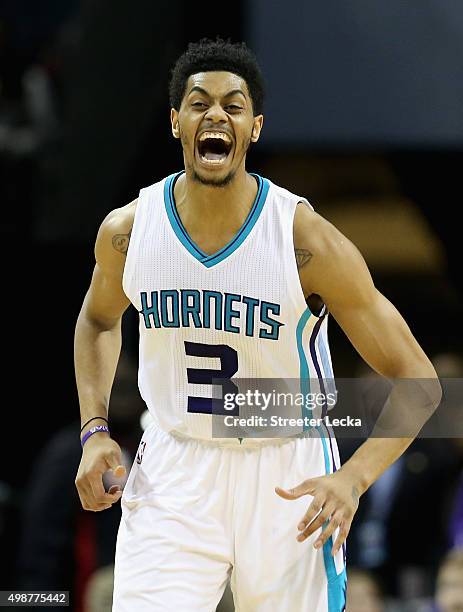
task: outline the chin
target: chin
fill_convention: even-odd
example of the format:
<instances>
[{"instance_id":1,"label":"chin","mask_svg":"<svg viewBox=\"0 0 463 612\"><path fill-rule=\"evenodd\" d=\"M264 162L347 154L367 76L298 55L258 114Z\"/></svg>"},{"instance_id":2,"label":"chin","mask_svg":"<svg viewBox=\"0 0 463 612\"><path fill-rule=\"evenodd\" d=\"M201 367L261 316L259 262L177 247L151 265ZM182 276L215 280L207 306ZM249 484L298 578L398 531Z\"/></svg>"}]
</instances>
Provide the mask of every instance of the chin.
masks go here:
<instances>
[{"instance_id":1,"label":"chin","mask_svg":"<svg viewBox=\"0 0 463 612\"><path fill-rule=\"evenodd\" d=\"M226 175L222 176L206 176L194 169L193 172L193 180L200 183L200 184L219 188L224 187L231 182L235 175L235 171L229 171Z\"/></svg>"}]
</instances>

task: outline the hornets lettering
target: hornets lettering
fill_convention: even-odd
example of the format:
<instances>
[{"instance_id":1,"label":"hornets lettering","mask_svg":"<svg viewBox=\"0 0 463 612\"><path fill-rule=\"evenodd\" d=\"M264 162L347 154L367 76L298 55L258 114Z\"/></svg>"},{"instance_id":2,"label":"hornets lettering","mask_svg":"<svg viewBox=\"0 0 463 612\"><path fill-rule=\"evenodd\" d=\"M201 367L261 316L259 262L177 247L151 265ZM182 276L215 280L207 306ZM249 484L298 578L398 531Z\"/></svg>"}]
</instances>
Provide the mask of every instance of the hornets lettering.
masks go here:
<instances>
[{"instance_id":1,"label":"hornets lettering","mask_svg":"<svg viewBox=\"0 0 463 612\"><path fill-rule=\"evenodd\" d=\"M247 336L278 341L280 327L285 324L276 318L280 316L281 308L280 304L270 302L253 297L238 294L207 290L185 289L169 289L165 290L146 292L140 292L141 306L140 314L144 320L145 328L171 328L188 327L214 329L238 334L243 333Z\"/></svg>"}]
</instances>

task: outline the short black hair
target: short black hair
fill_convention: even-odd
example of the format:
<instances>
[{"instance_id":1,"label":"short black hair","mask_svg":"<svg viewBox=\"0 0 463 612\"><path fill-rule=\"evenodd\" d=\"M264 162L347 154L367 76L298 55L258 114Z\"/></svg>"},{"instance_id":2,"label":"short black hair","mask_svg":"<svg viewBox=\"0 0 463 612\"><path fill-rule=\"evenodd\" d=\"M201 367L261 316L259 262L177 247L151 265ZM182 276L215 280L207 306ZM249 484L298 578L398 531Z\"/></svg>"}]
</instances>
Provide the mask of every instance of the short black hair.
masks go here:
<instances>
[{"instance_id":1,"label":"short black hair","mask_svg":"<svg viewBox=\"0 0 463 612\"><path fill-rule=\"evenodd\" d=\"M185 91L187 79L193 74L212 71L225 71L233 73L244 79L247 85L253 106L253 112L255 116L261 114L263 110L264 86L262 74L255 55L244 42L234 43L217 37L215 40L204 38L194 43L190 43L186 51L179 57L172 70L169 88L170 103L173 108L179 110Z\"/></svg>"}]
</instances>

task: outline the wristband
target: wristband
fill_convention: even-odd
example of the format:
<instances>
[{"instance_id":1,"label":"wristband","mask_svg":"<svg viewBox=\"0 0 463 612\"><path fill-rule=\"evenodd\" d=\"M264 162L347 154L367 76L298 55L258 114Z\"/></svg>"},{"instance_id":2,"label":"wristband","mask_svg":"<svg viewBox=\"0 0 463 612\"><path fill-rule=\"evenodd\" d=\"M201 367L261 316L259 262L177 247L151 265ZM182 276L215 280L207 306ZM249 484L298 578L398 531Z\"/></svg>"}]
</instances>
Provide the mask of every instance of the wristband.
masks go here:
<instances>
[{"instance_id":1,"label":"wristband","mask_svg":"<svg viewBox=\"0 0 463 612\"><path fill-rule=\"evenodd\" d=\"M80 433L82 433L82 432L87 425L92 421L97 419L104 420L108 425L108 419L104 417L98 416L94 417L93 417L84 423L84 424L81 428Z\"/></svg>"},{"instance_id":2,"label":"wristband","mask_svg":"<svg viewBox=\"0 0 463 612\"><path fill-rule=\"evenodd\" d=\"M89 431L87 431L81 440L81 444L82 448L89 437L96 433L103 432L107 432L109 435L109 430L108 426L104 425L93 426Z\"/></svg>"}]
</instances>

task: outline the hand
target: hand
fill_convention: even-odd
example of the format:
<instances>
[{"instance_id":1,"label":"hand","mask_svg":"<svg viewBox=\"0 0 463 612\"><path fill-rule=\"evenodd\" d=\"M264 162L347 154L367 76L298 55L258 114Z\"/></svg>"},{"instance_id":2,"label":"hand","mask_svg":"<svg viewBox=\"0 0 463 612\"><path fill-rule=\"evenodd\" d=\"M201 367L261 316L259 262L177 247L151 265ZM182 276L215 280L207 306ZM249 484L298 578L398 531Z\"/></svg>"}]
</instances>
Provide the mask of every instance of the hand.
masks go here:
<instances>
[{"instance_id":1,"label":"hand","mask_svg":"<svg viewBox=\"0 0 463 612\"><path fill-rule=\"evenodd\" d=\"M304 495L311 495L313 499L307 511L299 523L297 527L301 533L297 537L298 542L303 542L318 529L328 522L326 527L314 543L314 548L321 548L339 526L339 532L331 552L334 557L346 539L350 529L353 518L359 503L359 494L357 484L353 477L340 471L324 476L306 480L292 489L286 490L276 487L275 492L284 499L291 500L297 499Z\"/></svg>"},{"instance_id":2,"label":"hand","mask_svg":"<svg viewBox=\"0 0 463 612\"><path fill-rule=\"evenodd\" d=\"M103 484L103 474L111 469L116 477L120 478L124 476L126 471L125 467L122 463L122 454L119 445L106 435L94 434L85 444L75 483L82 506L85 510L98 511L108 509L122 497L122 491L120 485L113 485L106 493Z\"/></svg>"}]
</instances>

